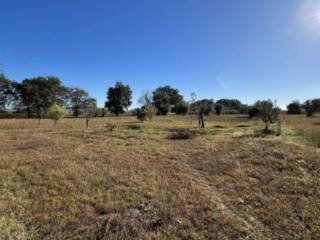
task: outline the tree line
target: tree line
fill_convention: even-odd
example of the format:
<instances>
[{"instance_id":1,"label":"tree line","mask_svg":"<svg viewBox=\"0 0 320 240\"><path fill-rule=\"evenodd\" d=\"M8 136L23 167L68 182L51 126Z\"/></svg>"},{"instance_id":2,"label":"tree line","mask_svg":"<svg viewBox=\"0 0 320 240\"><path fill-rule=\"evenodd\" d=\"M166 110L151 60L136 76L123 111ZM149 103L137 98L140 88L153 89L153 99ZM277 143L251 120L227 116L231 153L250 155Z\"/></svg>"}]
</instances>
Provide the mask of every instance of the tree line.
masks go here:
<instances>
[{"instance_id":1,"label":"tree line","mask_svg":"<svg viewBox=\"0 0 320 240\"><path fill-rule=\"evenodd\" d=\"M37 77L28 79L18 82L11 80L2 74L0 74L0 112L24 113L28 117L36 117L40 119L49 115L50 109L54 106L57 111L57 106L66 108L75 117L82 115L87 117L98 115L97 111L100 110L100 116L104 116L105 110L117 116L126 112L132 103L132 91L129 85L117 81L115 85L107 89L105 107L101 109L97 108L96 100L89 95L87 91L77 87L70 87L64 86L60 79L56 77ZM199 116L199 125L204 127L204 116L213 113L219 115L223 113L228 114L247 114L251 118L257 116L262 110L262 106L269 108L273 111L277 108L277 112L281 112L271 100L259 101L252 105L243 104L239 99L220 99L216 101L212 99L202 99L198 100L195 93L191 93L191 101L186 101L178 90L169 86L162 86L155 89L152 93L148 92L144 92L139 99L141 107L130 111L142 121L147 119L152 120L153 115L166 115L171 112L179 115L196 114ZM302 104L298 101L291 102L287 107L287 114L299 114L304 113L310 117L320 110L320 99L311 99Z\"/></svg>"}]
</instances>

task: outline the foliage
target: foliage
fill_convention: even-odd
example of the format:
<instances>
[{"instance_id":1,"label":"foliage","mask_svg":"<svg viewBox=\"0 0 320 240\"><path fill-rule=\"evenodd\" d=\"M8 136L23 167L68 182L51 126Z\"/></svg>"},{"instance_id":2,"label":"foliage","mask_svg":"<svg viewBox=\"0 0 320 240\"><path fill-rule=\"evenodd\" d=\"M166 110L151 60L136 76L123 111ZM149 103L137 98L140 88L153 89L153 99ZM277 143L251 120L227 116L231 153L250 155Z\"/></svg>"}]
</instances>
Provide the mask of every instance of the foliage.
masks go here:
<instances>
[{"instance_id":1,"label":"foliage","mask_svg":"<svg viewBox=\"0 0 320 240\"><path fill-rule=\"evenodd\" d=\"M56 103L55 105L54 105L50 108L48 113L48 117L54 121L55 124L55 126L58 121L66 116L67 116L68 113L65 107L57 105Z\"/></svg>"},{"instance_id":2,"label":"foliage","mask_svg":"<svg viewBox=\"0 0 320 240\"><path fill-rule=\"evenodd\" d=\"M302 109L302 107L299 101L295 100L297 101L292 101L291 103L287 105L287 113L290 114L301 114L302 112L301 107Z\"/></svg>"},{"instance_id":3,"label":"foliage","mask_svg":"<svg viewBox=\"0 0 320 240\"><path fill-rule=\"evenodd\" d=\"M152 94L150 92L146 91L144 91L140 97L138 101L142 106L151 105L152 105L153 100L152 98Z\"/></svg>"},{"instance_id":4,"label":"foliage","mask_svg":"<svg viewBox=\"0 0 320 240\"><path fill-rule=\"evenodd\" d=\"M205 115L209 115L213 110L214 106L214 101L211 99L204 99L196 101L194 103L190 104L190 108L196 113L199 114L201 113Z\"/></svg>"},{"instance_id":5,"label":"foliage","mask_svg":"<svg viewBox=\"0 0 320 240\"><path fill-rule=\"evenodd\" d=\"M241 101L237 99L220 99L216 101L216 104L220 104L223 105L224 108L229 110L232 109L239 110L241 105Z\"/></svg>"},{"instance_id":6,"label":"foliage","mask_svg":"<svg viewBox=\"0 0 320 240\"><path fill-rule=\"evenodd\" d=\"M240 114L248 114L249 112L249 106L246 104L242 104L238 107L240 108L238 109Z\"/></svg>"},{"instance_id":7,"label":"foliage","mask_svg":"<svg viewBox=\"0 0 320 240\"><path fill-rule=\"evenodd\" d=\"M15 88L16 83L5 77L5 75L1 74L0 75L0 111L4 111L8 109L6 108L13 103L16 97L16 93Z\"/></svg>"},{"instance_id":8,"label":"foliage","mask_svg":"<svg viewBox=\"0 0 320 240\"><path fill-rule=\"evenodd\" d=\"M96 108L96 100L92 98L90 98L88 93L84 90L76 87L77 88L70 88L68 89L69 93L69 104L71 109L72 109L74 117L78 117L82 111L86 111L86 109L95 108Z\"/></svg>"},{"instance_id":9,"label":"foliage","mask_svg":"<svg viewBox=\"0 0 320 240\"><path fill-rule=\"evenodd\" d=\"M65 90L61 83L59 79L55 77L36 77L38 78L27 79L23 80L22 83L17 85L18 92L21 102L22 108L26 109L29 117L34 113L40 118L45 114L46 114L50 107L54 105L63 101L63 97L65 93Z\"/></svg>"},{"instance_id":10,"label":"foliage","mask_svg":"<svg viewBox=\"0 0 320 240\"><path fill-rule=\"evenodd\" d=\"M154 106L152 105L146 105L148 106L144 106L135 110L137 118L142 122L148 119L150 121L152 121L153 117L156 113L156 110Z\"/></svg>"},{"instance_id":11,"label":"foliage","mask_svg":"<svg viewBox=\"0 0 320 240\"><path fill-rule=\"evenodd\" d=\"M188 104L186 102L182 101L178 103L172 108L172 112L173 112L179 115L186 115L188 111Z\"/></svg>"},{"instance_id":12,"label":"foliage","mask_svg":"<svg viewBox=\"0 0 320 240\"><path fill-rule=\"evenodd\" d=\"M121 82L116 82L116 83L114 87L110 87L107 92L107 100L105 104L105 107L112 113L118 116L119 115L125 112L125 111L132 103L131 99L132 97L132 93L131 89L129 85L125 85Z\"/></svg>"},{"instance_id":13,"label":"foliage","mask_svg":"<svg viewBox=\"0 0 320 240\"><path fill-rule=\"evenodd\" d=\"M219 104L215 104L214 108L216 113L216 115L221 115L223 109L223 105L218 103Z\"/></svg>"},{"instance_id":14,"label":"foliage","mask_svg":"<svg viewBox=\"0 0 320 240\"><path fill-rule=\"evenodd\" d=\"M276 123L279 120L278 117L280 113L280 109L275 107L271 100L263 100L261 101L257 101L254 106L258 111L258 112L257 116L264 122L265 126L265 132L269 132L269 128L270 124Z\"/></svg>"},{"instance_id":15,"label":"foliage","mask_svg":"<svg viewBox=\"0 0 320 240\"><path fill-rule=\"evenodd\" d=\"M195 137L195 132L191 131L187 129L178 129L172 133L168 136L169 139L174 140L181 140L190 139Z\"/></svg>"},{"instance_id":16,"label":"foliage","mask_svg":"<svg viewBox=\"0 0 320 240\"><path fill-rule=\"evenodd\" d=\"M163 87L158 87L153 93L153 103L157 110L157 114L160 115L165 115L170 111L170 107L179 103L183 100L183 96L179 94L179 90L177 89L172 88L169 86L165 86Z\"/></svg>"},{"instance_id":17,"label":"foliage","mask_svg":"<svg viewBox=\"0 0 320 240\"><path fill-rule=\"evenodd\" d=\"M146 113L143 108L138 108L137 110L136 108L136 113L137 119L138 119L142 122L146 120L147 116L146 117Z\"/></svg>"},{"instance_id":18,"label":"foliage","mask_svg":"<svg viewBox=\"0 0 320 240\"><path fill-rule=\"evenodd\" d=\"M149 121L152 121L153 117L156 113L156 108L152 105L147 105L143 107L144 113L145 111L146 116Z\"/></svg>"},{"instance_id":19,"label":"foliage","mask_svg":"<svg viewBox=\"0 0 320 240\"><path fill-rule=\"evenodd\" d=\"M257 116L259 112L259 109L255 106L249 106L248 108L248 112L249 118L253 118Z\"/></svg>"},{"instance_id":20,"label":"foliage","mask_svg":"<svg viewBox=\"0 0 320 240\"><path fill-rule=\"evenodd\" d=\"M305 110L306 116L311 117L309 116L313 116L320 108L320 99L313 99L311 100L307 100L303 105L303 109Z\"/></svg>"}]
</instances>

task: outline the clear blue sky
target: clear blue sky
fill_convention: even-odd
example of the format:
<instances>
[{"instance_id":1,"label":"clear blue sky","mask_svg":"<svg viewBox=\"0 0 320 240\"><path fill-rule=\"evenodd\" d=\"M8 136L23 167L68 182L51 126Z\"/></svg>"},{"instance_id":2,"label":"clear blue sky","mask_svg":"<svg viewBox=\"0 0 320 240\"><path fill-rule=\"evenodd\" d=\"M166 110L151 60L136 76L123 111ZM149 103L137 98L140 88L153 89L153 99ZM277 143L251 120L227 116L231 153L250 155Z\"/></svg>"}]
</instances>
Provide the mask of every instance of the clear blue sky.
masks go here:
<instances>
[{"instance_id":1,"label":"clear blue sky","mask_svg":"<svg viewBox=\"0 0 320 240\"><path fill-rule=\"evenodd\" d=\"M196 92L198 98L238 98L246 103L251 103L258 99L277 99L280 106L285 106L290 100L297 99L303 101L309 98L320 97L320 0L153 0L27 0L0 0L0 61L8 77L20 81L28 77L43 75L57 75L67 86L78 86L87 90L93 97L97 98L100 106L104 103L107 88L119 80L132 86L134 97L134 104L137 105L137 99L143 90L152 90L158 86L168 84L179 89L188 100L191 92Z\"/></svg>"}]
</instances>

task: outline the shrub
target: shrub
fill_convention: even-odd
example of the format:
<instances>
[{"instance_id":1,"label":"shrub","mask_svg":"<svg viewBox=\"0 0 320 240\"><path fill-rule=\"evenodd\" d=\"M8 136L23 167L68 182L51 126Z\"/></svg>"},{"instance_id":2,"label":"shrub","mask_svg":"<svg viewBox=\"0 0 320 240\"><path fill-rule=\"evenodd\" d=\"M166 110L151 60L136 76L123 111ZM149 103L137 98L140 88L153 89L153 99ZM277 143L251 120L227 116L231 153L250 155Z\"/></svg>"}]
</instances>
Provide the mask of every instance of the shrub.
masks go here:
<instances>
[{"instance_id":1,"label":"shrub","mask_svg":"<svg viewBox=\"0 0 320 240\"><path fill-rule=\"evenodd\" d=\"M280 122L279 121L278 117L280 113L280 109L275 107L271 100L264 100L262 101L257 101L254 106L257 108L258 112L257 116L262 120L265 125L265 127L264 131L266 132L270 132L269 128L270 124L272 124L278 122Z\"/></svg>"},{"instance_id":2,"label":"shrub","mask_svg":"<svg viewBox=\"0 0 320 240\"><path fill-rule=\"evenodd\" d=\"M144 113L145 111L146 118L150 121L152 121L153 117L156 113L156 108L152 105L147 105L143 107Z\"/></svg>"},{"instance_id":3,"label":"shrub","mask_svg":"<svg viewBox=\"0 0 320 240\"><path fill-rule=\"evenodd\" d=\"M175 105L172 109L172 113L173 112L179 115L186 115L188 111L188 104L184 102L179 102L179 103Z\"/></svg>"},{"instance_id":4,"label":"shrub","mask_svg":"<svg viewBox=\"0 0 320 240\"><path fill-rule=\"evenodd\" d=\"M159 115L167 115L167 114L170 110L170 104L162 104L158 106L157 113Z\"/></svg>"},{"instance_id":5,"label":"shrub","mask_svg":"<svg viewBox=\"0 0 320 240\"><path fill-rule=\"evenodd\" d=\"M54 105L49 109L48 116L50 118L54 121L54 125L56 125L58 121L66 116L68 112L67 111L64 107L60 106L55 104L56 105Z\"/></svg>"},{"instance_id":6,"label":"shrub","mask_svg":"<svg viewBox=\"0 0 320 240\"><path fill-rule=\"evenodd\" d=\"M223 105L221 104L216 104L214 108L215 108L216 115L221 115L223 109Z\"/></svg>"},{"instance_id":7,"label":"shrub","mask_svg":"<svg viewBox=\"0 0 320 240\"><path fill-rule=\"evenodd\" d=\"M156 110L154 106L152 105L149 105L138 108L135 110L135 114L140 121L142 122L148 119L150 121L152 121L153 117L156 113Z\"/></svg>"},{"instance_id":8,"label":"shrub","mask_svg":"<svg viewBox=\"0 0 320 240\"><path fill-rule=\"evenodd\" d=\"M137 119L138 119L142 122L146 120L147 118L146 112L145 112L143 108L138 108L137 110L136 108L136 113Z\"/></svg>"},{"instance_id":9,"label":"shrub","mask_svg":"<svg viewBox=\"0 0 320 240\"><path fill-rule=\"evenodd\" d=\"M259 112L259 111L255 106L251 106L247 108L249 109L248 110L249 118L253 118L256 117Z\"/></svg>"},{"instance_id":10,"label":"shrub","mask_svg":"<svg viewBox=\"0 0 320 240\"><path fill-rule=\"evenodd\" d=\"M303 105L303 107L305 111L307 117L309 117L313 116L316 112L316 107L312 102L312 100L307 100Z\"/></svg>"},{"instance_id":11,"label":"shrub","mask_svg":"<svg viewBox=\"0 0 320 240\"><path fill-rule=\"evenodd\" d=\"M301 103L300 105L299 101L295 101L291 102L288 106L287 104L287 114L300 114L302 113L301 108Z\"/></svg>"},{"instance_id":12,"label":"shrub","mask_svg":"<svg viewBox=\"0 0 320 240\"><path fill-rule=\"evenodd\" d=\"M172 140L181 140L190 139L195 137L195 133L187 129L177 129L177 130L169 135L168 138Z\"/></svg>"}]
</instances>

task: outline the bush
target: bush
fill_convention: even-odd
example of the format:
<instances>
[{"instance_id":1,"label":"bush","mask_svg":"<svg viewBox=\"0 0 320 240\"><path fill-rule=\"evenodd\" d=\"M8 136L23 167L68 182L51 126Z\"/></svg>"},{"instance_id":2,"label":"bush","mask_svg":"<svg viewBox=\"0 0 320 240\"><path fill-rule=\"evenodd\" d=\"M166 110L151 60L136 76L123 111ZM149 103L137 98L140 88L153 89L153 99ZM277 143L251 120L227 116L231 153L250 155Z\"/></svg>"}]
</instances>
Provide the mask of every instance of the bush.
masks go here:
<instances>
[{"instance_id":1,"label":"bush","mask_svg":"<svg viewBox=\"0 0 320 240\"><path fill-rule=\"evenodd\" d=\"M59 120L63 118L68 114L67 110L63 107L55 104L56 105L54 105L49 109L48 116L50 118L54 121L54 125L56 125L58 121Z\"/></svg>"},{"instance_id":2,"label":"bush","mask_svg":"<svg viewBox=\"0 0 320 240\"><path fill-rule=\"evenodd\" d=\"M307 117L311 117L312 116L316 113L317 109L317 106L316 106L314 101L312 100L308 100L304 102L303 107L306 113Z\"/></svg>"},{"instance_id":3,"label":"bush","mask_svg":"<svg viewBox=\"0 0 320 240\"><path fill-rule=\"evenodd\" d=\"M183 140L190 139L195 137L195 133L194 132L187 129L177 129L177 130L169 135L168 138L172 140Z\"/></svg>"},{"instance_id":4,"label":"bush","mask_svg":"<svg viewBox=\"0 0 320 240\"><path fill-rule=\"evenodd\" d=\"M138 119L142 122L148 119L150 121L152 121L154 115L156 114L156 110L154 106L152 105L149 105L138 108L135 111L135 113Z\"/></svg>"},{"instance_id":5,"label":"bush","mask_svg":"<svg viewBox=\"0 0 320 240\"><path fill-rule=\"evenodd\" d=\"M249 118L253 118L257 116L259 112L259 111L255 106L251 106L247 108L249 109L248 110Z\"/></svg>"},{"instance_id":6,"label":"bush","mask_svg":"<svg viewBox=\"0 0 320 240\"><path fill-rule=\"evenodd\" d=\"M216 104L214 108L215 108L216 115L221 115L223 109L223 105L221 104Z\"/></svg>"},{"instance_id":7,"label":"bush","mask_svg":"<svg viewBox=\"0 0 320 240\"><path fill-rule=\"evenodd\" d=\"M188 111L188 104L184 102L181 102L177 104L172 108L172 112L173 112L179 115L186 115Z\"/></svg>"},{"instance_id":8,"label":"bush","mask_svg":"<svg viewBox=\"0 0 320 240\"><path fill-rule=\"evenodd\" d=\"M167 115L167 114L170 110L170 105L168 104L163 104L159 106L158 105L158 109L157 114L160 115Z\"/></svg>"},{"instance_id":9,"label":"bush","mask_svg":"<svg viewBox=\"0 0 320 240\"><path fill-rule=\"evenodd\" d=\"M257 116L262 120L265 125L265 132L270 132L269 128L270 124L273 124L280 121L279 120L278 117L280 113L280 109L275 107L274 106L271 100L265 100L261 101L257 101L254 106L256 107L258 111Z\"/></svg>"},{"instance_id":10,"label":"bush","mask_svg":"<svg viewBox=\"0 0 320 240\"><path fill-rule=\"evenodd\" d=\"M299 101L295 101L291 102L288 106L287 104L287 114L301 114L302 112L301 107L301 103L300 105Z\"/></svg>"},{"instance_id":11,"label":"bush","mask_svg":"<svg viewBox=\"0 0 320 240\"><path fill-rule=\"evenodd\" d=\"M136 111L136 113L137 119L141 121L142 122L146 120L147 118L146 112L145 112L143 108L138 108Z\"/></svg>"},{"instance_id":12,"label":"bush","mask_svg":"<svg viewBox=\"0 0 320 240\"><path fill-rule=\"evenodd\" d=\"M153 117L156 113L156 108L152 105L147 105L143 107L142 106L144 113L145 111L146 118L150 121L152 121Z\"/></svg>"}]
</instances>

